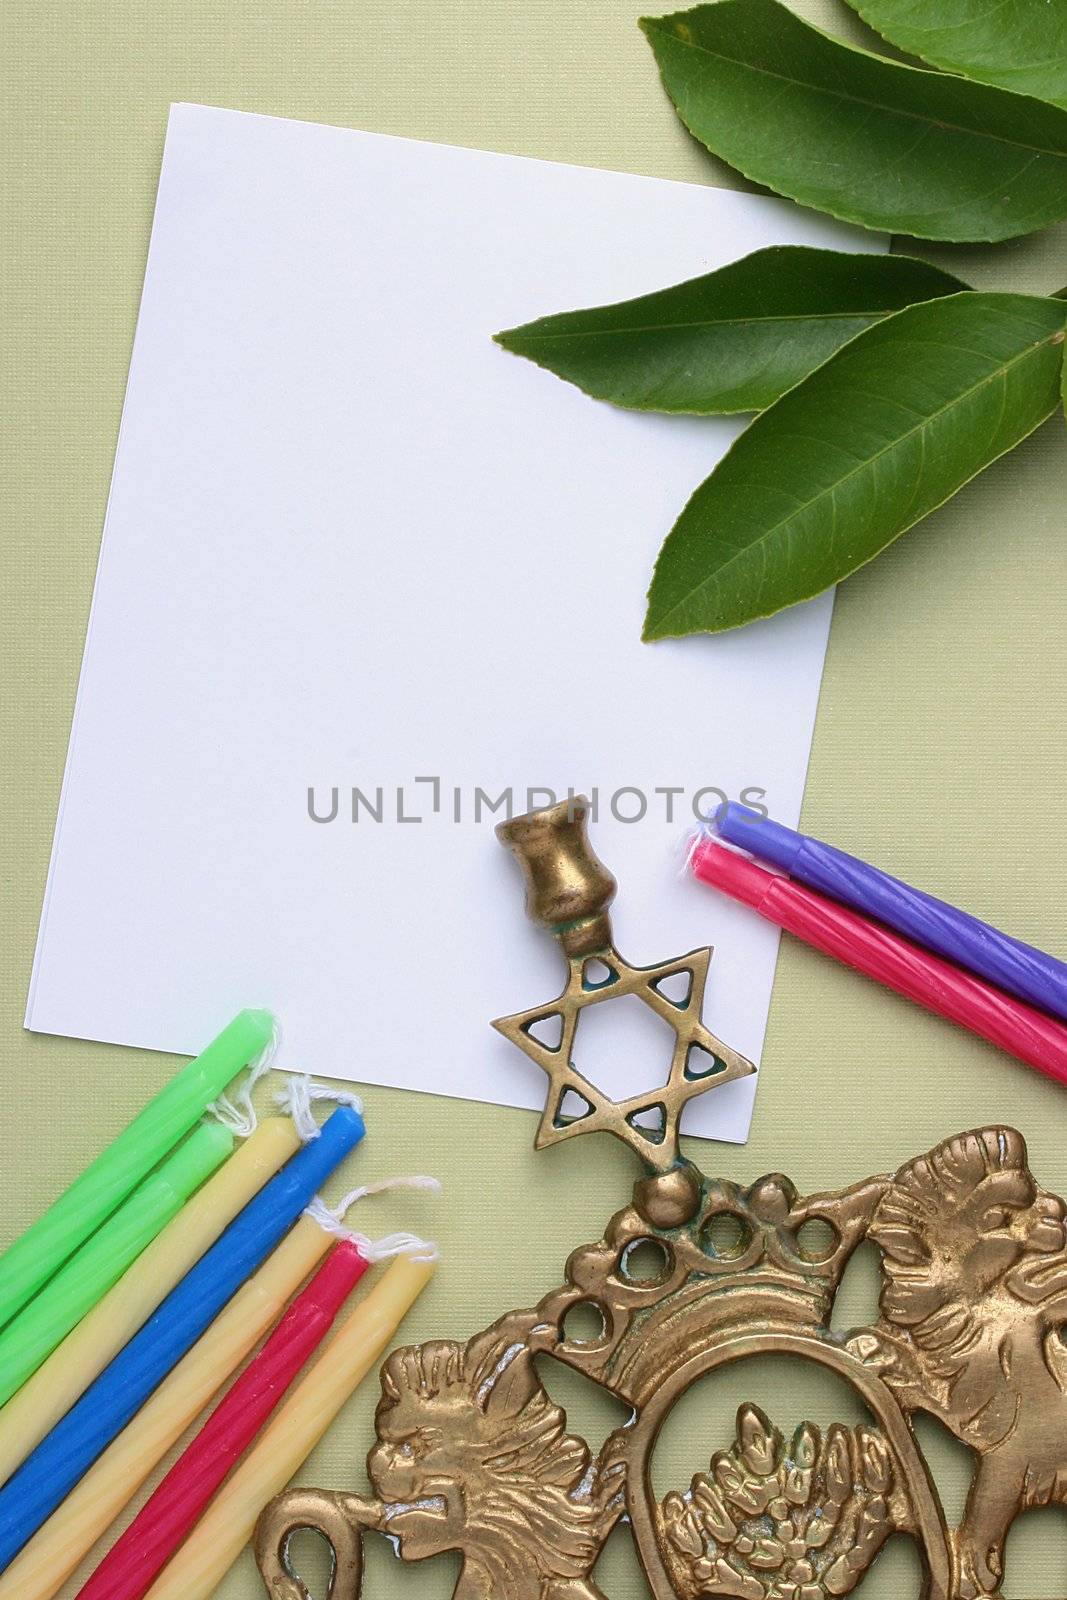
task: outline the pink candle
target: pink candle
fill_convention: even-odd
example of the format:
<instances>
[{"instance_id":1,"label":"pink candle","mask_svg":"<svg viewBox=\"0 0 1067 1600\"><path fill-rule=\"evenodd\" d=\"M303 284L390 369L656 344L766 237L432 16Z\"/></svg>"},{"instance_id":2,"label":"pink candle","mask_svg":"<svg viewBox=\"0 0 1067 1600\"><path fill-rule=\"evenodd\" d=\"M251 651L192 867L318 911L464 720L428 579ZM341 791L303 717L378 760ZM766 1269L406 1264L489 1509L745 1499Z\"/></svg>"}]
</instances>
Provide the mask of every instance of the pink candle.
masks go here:
<instances>
[{"instance_id":1,"label":"pink candle","mask_svg":"<svg viewBox=\"0 0 1067 1600\"><path fill-rule=\"evenodd\" d=\"M338 1242L303 1292L294 1300L257 1357L249 1365L79 1593L79 1600L141 1600L158 1574L193 1527L217 1489L281 1399L288 1386L327 1333L346 1298L369 1264L352 1241Z\"/></svg>"},{"instance_id":2,"label":"pink candle","mask_svg":"<svg viewBox=\"0 0 1067 1600\"><path fill-rule=\"evenodd\" d=\"M690 864L696 877L732 896L805 942L982 1037L1062 1083L1067 1083L1067 1027L870 920L786 877L769 873L746 858L706 840L694 848Z\"/></svg>"}]
</instances>

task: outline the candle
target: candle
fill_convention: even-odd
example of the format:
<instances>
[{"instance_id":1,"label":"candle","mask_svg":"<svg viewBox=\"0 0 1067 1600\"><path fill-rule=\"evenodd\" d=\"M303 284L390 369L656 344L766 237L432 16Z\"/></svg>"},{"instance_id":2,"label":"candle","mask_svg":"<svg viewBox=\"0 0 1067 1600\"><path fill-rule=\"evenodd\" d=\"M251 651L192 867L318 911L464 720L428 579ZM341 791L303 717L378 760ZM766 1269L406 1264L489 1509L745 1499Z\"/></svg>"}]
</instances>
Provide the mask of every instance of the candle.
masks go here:
<instances>
[{"instance_id":1,"label":"candle","mask_svg":"<svg viewBox=\"0 0 1067 1600\"><path fill-rule=\"evenodd\" d=\"M243 1373L80 1592L79 1600L139 1600L195 1523L222 1482L282 1398L288 1386L327 1333L346 1298L369 1265L352 1240L337 1244L305 1290L294 1300L269 1340Z\"/></svg>"},{"instance_id":2,"label":"candle","mask_svg":"<svg viewBox=\"0 0 1067 1600\"><path fill-rule=\"evenodd\" d=\"M318 1133L249 1204L36 1449L0 1491L0 1570L5 1568L218 1313L240 1285L274 1247L331 1172L364 1135L363 1120L353 1108L339 1106Z\"/></svg>"},{"instance_id":3,"label":"candle","mask_svg":"<svg viewBox=\"0 0 1067 1600\"><path fill-rule=\"evenodd\" d=\"M727 805L713 824L719 836L788 873L793 878L863 914L884 923L898 933L1028 1003L1067 1022L1067 964L1001 931L953 905L927 894L834 847L783 826L734 802Z\"/></svg>"},{"instance_id":4,"label":"candle","mask_svg":"<svg viewBox=\"0 0 1067 1600\"><path fill-rule=\"evenodd\" d=\"M359 1383L385 1350L403 1318L434 1273L436 1262L428 1258L398 1257L360 1303L283 1405L206 1511L194 1530L148 1592L148 1600L208 1600L254 1531L261 1510L294 1476Z\"/></svg>"},{"instance_id":5,"label":"candle","mask_svg":"<svg viewBox=\"0 0 1067 1600\"><path fill-rule=\"evenodd\" d=\"M202 1123L159 1168L147 1177L0 1334L0 1403L8 1400L177 1213L188 1198L233 1150L233 1134L216 1122Z\"/></svg>"},{"instance_id":6,"label":"candle","mask_svg":"<svg viewBox=\"0 0 1067 1600\"><path fill-rule=\"evenodd\" d=\"M258 1272L238 1293L81 1480L0 1578L0 1600L50 1600L164 1456L280 1314L284 1305L334 1242L316 1221L303 1216Z\"/></svg>"},{"instance_id":7,"label":"candle","mask_svg":"<svg viewBox=\"0 0 1067 1600\"><path fill-rule=\"evenodd\" d=\"M268 1012L248 1010L241 1012L197 1058L185 1066L111 1144L32 1226L0 1256L0 1328L4 1325L189 1130L234 1076L266 1048L273 1036L274 1023Z\"/></svg>"},{"instance_id":8,"label":"candle","mask_svg":"<svg viewBox=\"0 0 1067 1600\"><path fill-rule=\"evenodd\" d=\"M715 844L702 841L691 854L691 868L695 876L748 905L795 936L936 1013L967 1028L1062 1083L1067 1083L1067 1027L843 906L781 876L770 873L740 855Z\"/></svg>"},{"instance_id":9,"label":"candle","mask_svg":"<svg viewBox=\"0 0 1067 1600\"><path fill-rule=\"evenodd\" d=\"M256 1130L143 1252L105 1296L71 1332L0 1413L0 1481L1 1485L130 1339L251 1198L300 1147L300 1139L290 1118L270 1117Z\"/></svg>"}]
</instances>

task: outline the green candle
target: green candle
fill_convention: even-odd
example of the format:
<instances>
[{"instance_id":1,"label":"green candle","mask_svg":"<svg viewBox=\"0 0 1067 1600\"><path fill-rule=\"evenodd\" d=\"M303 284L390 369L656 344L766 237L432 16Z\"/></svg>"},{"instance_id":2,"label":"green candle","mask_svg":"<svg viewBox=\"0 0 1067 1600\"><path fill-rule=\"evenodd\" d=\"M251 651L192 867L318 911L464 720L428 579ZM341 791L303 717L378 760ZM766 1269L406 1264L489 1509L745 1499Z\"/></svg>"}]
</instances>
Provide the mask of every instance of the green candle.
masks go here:
<instances>
[{"instance_id":1,"label":"green candle","mask_svg":"<svg viewBox=\"0 0 1067 1600\"><path fill-rule=\"evenodd\" d=\"M106 1219L139 1182L168 1153L240 1071L267 1047L273 1034L273 1018L266 1011L248 1010L241 1012L201 1054L180 1071L119 1136L20 1238L0 1258L0 1328L6 1324L92 1232Z\"/></svg>"},{"instance_id":2,"label":"green candle","mask_svg":"<svg viewBox=\"0 0 1067 1600\"><path fill-rule=\"evenodd\" d=\"M180 1209L195 1190L221 1165L233 1149L233 1134L216 1121L201 1124L158 1169L149 1175L90 1238L84 1243L0 1335L0 1405L5 1404Z\"/></svg>"}]
</instances>

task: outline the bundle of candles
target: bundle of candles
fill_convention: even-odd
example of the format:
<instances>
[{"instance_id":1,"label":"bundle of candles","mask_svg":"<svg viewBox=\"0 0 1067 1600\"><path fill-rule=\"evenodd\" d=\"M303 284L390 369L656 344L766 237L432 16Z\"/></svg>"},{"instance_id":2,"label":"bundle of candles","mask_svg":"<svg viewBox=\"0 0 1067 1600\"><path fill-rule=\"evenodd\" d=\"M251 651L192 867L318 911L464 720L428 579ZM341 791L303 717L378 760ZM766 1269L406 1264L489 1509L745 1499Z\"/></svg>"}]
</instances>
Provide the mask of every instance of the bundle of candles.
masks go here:
<instances>
[{"instance_id":1,"label":"bundle of candles","mask_svg":"<svg viewBox=\"0 0 1067 1600\"><path fill-rule=\"evenodd\" d=\"M275 1322L274 1331L80 1592L84 1600L132 1600L144 1596L207 1600L248 1539L264 1504L284 1487L381 1353L435 1269L435 1248L406 1233L375 1243L342 1227L344 1209L368 1189L356 1190L331 1212L316 1192L362 1139L365 1126L353 1096L324 1094L341 1102L320 1127L310 1116L306 1093L295 1096L294 1113L255 1121L248 1088L269 1061L275 1026L268 1012L246 1010L172 1080L0 1260L0 1600L50 1600L167 1453ZM369 1266L390 1256L390 1265L305 1374L300 1375ZM246 1066L251 1076L235 1106L223 1091ZM397 1180L425 1187L432 1179Z\"/></svg>"},{"instance_id":2,"label":"bundle of candles","mask_svg":"<svg viewBox=\"0 0 1067 1600\"><path fill-rule=\"evenodd\" d=\"M1060 1082L1067 1084L1067 965L1056 958L819 840L809 838L739 804L729 803L691 848L689 865L696 876L752 908L802 940L975 1033ZM753 856L776 870L769 871L746 857Z\"/></svg>"}]
</instances>

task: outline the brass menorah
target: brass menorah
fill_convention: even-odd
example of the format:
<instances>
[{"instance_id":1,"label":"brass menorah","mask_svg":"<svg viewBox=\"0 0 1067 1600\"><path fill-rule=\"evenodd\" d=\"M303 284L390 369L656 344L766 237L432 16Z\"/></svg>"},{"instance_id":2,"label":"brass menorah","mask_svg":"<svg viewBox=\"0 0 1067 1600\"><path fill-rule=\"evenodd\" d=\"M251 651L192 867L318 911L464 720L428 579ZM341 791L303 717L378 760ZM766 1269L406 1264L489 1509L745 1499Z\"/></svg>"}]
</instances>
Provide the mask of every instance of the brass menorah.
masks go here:
<instances>
[{"instance_id":1,"label":"brass menorah","mask_svg":"<svg viewBox=\"0 0 1067 1600\"><path fill-rule=\"evenodd\" d=\"M688 1100L754 1069L704 1028L700 1014L711 951L704 949L649 967L632 967L614 948L608 911L616 884L588 845L585 802L574 801L503 824L498 832L523 866L529 914L557 938L569 967L560 997L494 1024L543 1068L550 1084L537 1145L606 1130L624 1141L644 1164L630 1203L614 1215L601 1239L572 1253L561 1284L531 1309L513 1311L466 1342L435 1341L393 1352L383 1366L367 1496L297 1488L277 1498L260 1519L255 1551L272 1600L308 1600L287 1559L288 1538L299 1527L318 1528L336 1552L330 1600L359 1600L364 1530L387 1533L406 1562L453 1549L463 1558L454 1600L605 1600L590 1574L613 1526L625 1518L654 1600L828 1600L856 1589L892 1533L914 1538L923 1565L921 1600L1001 1600L1005 1541L1014 1519L1027 1507L1067 1503L1067 1354L1057 1334L1067 1321L1067 1248L1062 1200L1036 1186L1021 1134L999 1125L956 1135L899 1167L850 1187L801 1197L787 1177L772 1172L746 1187L703 1175L679 1153L678 1122ZM707 1372L768 1352L828 1368L851 1385L870 1418L862 1426L797 1424L786 1438L757 1407L741 1403L734 1442L712 1450L688 1486L656 1499L649 1469L660 1427L682 1396ZM574 1064L584 1010L633 993L673 1025L676 1042L661 1086L617 1103ZM541 1353L580 1371L630 1406L633 1420L611 1434L595 1457L542 1386L534 1361ZM963 1520L950 1528L911 1423L922 1411L937 1418L974 1453L974 1474ZM846 1335L830 1328L834 1298L850 1255L866 1239L881 1252L882 1288L877 1320ZM597 1318L593 1335L568 1332L579 1305ZM636 1249L655 1250L659 1271L635 1272ZM546 1042L534 1030L554 1021L559 1041ZM732 1223L732 1243L717 1245L724 1217ZM680 996L664 984L689 977Z\"/></svg>"}]
</instances>

